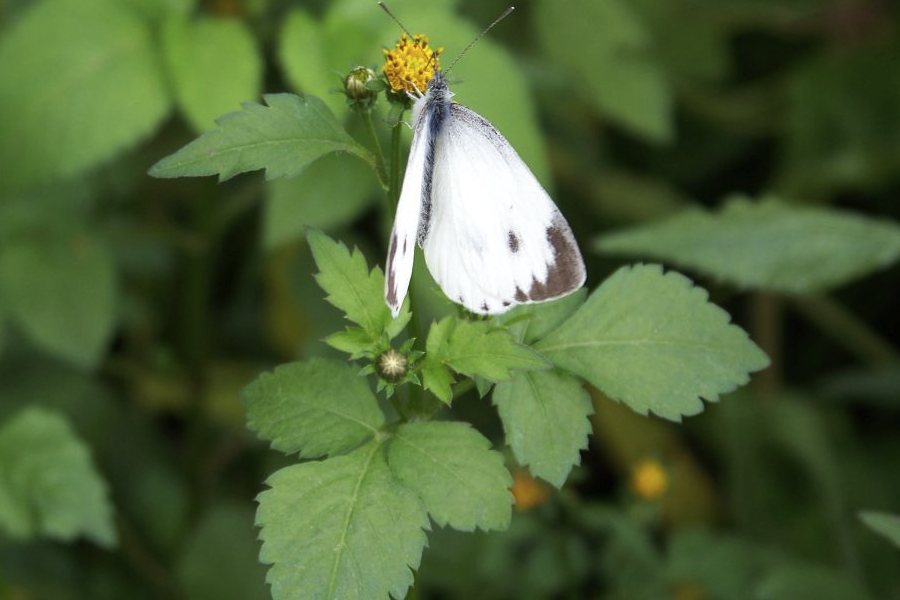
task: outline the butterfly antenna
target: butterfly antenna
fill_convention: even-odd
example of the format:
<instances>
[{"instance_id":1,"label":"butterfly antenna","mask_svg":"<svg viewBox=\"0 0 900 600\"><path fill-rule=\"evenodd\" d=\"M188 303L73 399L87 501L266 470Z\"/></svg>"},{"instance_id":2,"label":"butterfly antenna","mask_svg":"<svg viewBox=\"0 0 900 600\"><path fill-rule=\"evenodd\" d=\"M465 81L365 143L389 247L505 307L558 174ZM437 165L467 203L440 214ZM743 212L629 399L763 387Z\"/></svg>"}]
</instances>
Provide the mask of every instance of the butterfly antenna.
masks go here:
<instances>
[{"instance_id":1,"label":"butterfly antenna","mask_svg":"<svg viewBox=\"0 0 900 600\"><path fill-rule=\"evenodd\" d=\"M496 25L510 14L515 8L514 6L510 6L489 25L467 45L448 68L444 69L445 74L449 73L450 71L468 50L473 46Z\"/></svg>"},{"instance_id":2,"label":"butterfly antenna","mask_svg":"<svg viewBox=\"0 0 900 600\"><path fill-rule=\"evenodd\" d=\"M385 3L380 1L377 3L385 13L398 24L403 31L411 38L413 37L409 31L402 23L390 10L385 4Z\"/></svg>"}]
</instances>

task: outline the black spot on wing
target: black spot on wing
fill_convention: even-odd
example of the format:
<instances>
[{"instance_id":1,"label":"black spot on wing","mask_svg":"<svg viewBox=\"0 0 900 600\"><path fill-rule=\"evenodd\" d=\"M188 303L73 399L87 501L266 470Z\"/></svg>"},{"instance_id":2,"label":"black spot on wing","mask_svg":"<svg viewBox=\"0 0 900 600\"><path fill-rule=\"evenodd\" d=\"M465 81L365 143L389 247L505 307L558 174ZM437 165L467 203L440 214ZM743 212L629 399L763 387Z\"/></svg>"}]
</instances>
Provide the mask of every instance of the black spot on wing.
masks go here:
<instances>
[{"instance_id":1,"label":"black spot on wing","mask_svg":"<svg viewBox=\"0 0 900 600\"><path fill-rule=\"evenodd\" d=\"M520 240L513 231L509 231L508 234L508 241L507 239L508 246L511 252L516 253L519 251L520 245Z\"/></svg>"},{"instance_id":2,"label":"black spot on wing","mask_svg":"<svg viewBox=\"0 0 900 600\"><path fill-rule=\"evenodd\" d=\"M490 310L486 302L486 301L481 304L481 310L486 313Z\"/></svg>"},{"instance_id":3,"label":"black spot on wing","mask_svg":"<svg viewBox=\"0 0 900 600\"><path fill-rule=\"evenodd\" d=\"M396 276L396 270L394 262L397 248L397 236L394 232L391 237L386 268L387 272L386 287L386 292L385 297L388 304L393 307L398 306ZM404 250L406 246L406 238L404 238Z\"/></svg>"}]
</instances>

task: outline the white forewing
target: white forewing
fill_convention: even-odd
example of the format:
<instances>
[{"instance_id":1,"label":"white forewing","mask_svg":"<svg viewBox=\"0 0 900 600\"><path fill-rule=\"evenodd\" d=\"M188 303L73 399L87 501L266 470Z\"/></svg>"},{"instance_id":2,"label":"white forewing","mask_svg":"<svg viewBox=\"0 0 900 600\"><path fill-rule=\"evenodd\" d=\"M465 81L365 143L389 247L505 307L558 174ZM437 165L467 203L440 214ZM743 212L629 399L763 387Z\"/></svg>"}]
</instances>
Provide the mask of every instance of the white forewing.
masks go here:
<instances>
[{"instance_id":1,"label":"white forewing","mask_svg":"<svg viewBox=\"0 0 900 600\"><path fill-rule=\"evenodd\" d=\"M492 125L472 110L454 103L435 140L430 217L423 246L429 270L448 297L474 312L488 314L502 313L517 304L548 300L568 294L583 285L585 278L584 263L569 226L549 196L509 143ZM417 148L414 141L413 151L420 154L411 156L391 243L402 243L401 236L415 236L415 229L408 224L403 201L421 200L422 182L409 179L412 173L420 178L425 159L424 143ZM398 260L395 255L396 281L406 289L413 257ZM428 126L416 123L416 137L421 143Z\"/></svg>"},{"instance_id":2,"label":"white forewing","mask_svg":"<svg viewBox=\"0 0 900 600\"><path fill-rule=\"evenodd\" d=\"M414 252L421 216L427 146L428 125L429 113L421 110L424 98L416 101L416 106L419 110L414 111L414 133L391 236L386 264L385 299L391 309L393 316L397 316L406 296L413 268Z\"/></svg>"}]
</instances>

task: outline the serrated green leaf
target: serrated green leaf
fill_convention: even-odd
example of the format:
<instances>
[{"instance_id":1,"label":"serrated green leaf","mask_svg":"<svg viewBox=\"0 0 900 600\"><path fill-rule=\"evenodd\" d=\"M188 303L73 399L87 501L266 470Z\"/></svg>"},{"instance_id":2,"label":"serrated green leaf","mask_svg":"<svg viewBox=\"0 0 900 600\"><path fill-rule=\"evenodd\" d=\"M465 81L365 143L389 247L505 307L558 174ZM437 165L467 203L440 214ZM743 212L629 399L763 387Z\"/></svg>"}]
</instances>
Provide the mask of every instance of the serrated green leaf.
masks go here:
<instances>
[{"instance_id":1,"label":"serrated green leaf","mask_svg":"<svg viewBox=\"0 0 900 600\"><path fill-rule=\"evenodd\" d=\"M672 99L669 85L657 60L651 53L651 41L644 25L632 11L632 7L621 0L608 0L584 3L579 0L565 0L561 2L537 4L534 22L545 52L572 72L576 88L594 102L599 111L620 125L651 141L666 142L672 138Z\"/></svg>"},{"instance_id":2,"label":"serrated green leaf","mask_svg":"<svg viewBox=\"0 0 900 600\"><path fill-rule=\"evenodd\" d=\"M191 176L219 175L219 180L223 181L241 173L265 168L267 180L298 175L311 162L332 152L347 152L374 164L371 154L350 137L321 100L314 96L300 97L290 94L264 94L265 105L248 102L243 105L243 110L225 115L217 120L218 129L208 132L175 153L157 162L149 171L151 176L165 178Z\"/></svg>"},{"instance_id":3,"label":"serrated green leaf","mask_svg":"<svg viewBox=\"0 0 900 600\"><path fill-rule=\"evenodd\" d=\"M72 541L82 535L102 546L111 547L117 543L107 487L92 461L88 449L72 430L64 418L54 412L32 407L21 411L0 426L0 528L12 537L26 539L43 536L62 541Z\"/></svg>"},{"instance_id":4,"label":"serrated green leaf","mask_svg":"<svg viewBox=\"0 0 900 600\"><path fill-rule=\"evenodd\" d=\"M257 433L259 437L271 442L273 448L289 454L298 453L306 459L341 453L352 449L378 433L378 429L384 424L384 417L365 378L359 376L345 363L328 359L315 358L308 361L279 366L271 373L264 373L242 391L242 396L247 408L248 427Z\"/></svg>"},{"instance_id":5,"label":"serrated green leaf","mask_svg":"<svg viewBox=\"0 0 900 600\"><path fill-rule=\"evenodd\" d=\"M664 273L659 265L639 265L620 269L606 280L577 312L535 347L557 366L583 377L612 398L621 401L640 414L651 412L671 420L680 420L681 416L697 414L704 408L701 399L717 402L720 394L732 391L749 380L749 373L765 368L769 363L768 357L750 340L742 329L729 323L730 317L724 310L708 302L706 290L693 286L689 279L675 272Z\"/></svg>"},{"instance_id":6,"label":"serrated green leaf","mask_svg":"<svg viewBox=\"0 0 900 600\"><path fill-rule=\"evenodd\" d=\"M388 460L392 471L405 486L417 493L431 517L440 526L448 525L462 531L505 529L509 526L513 497L509 490L512 480L500 454L492 450L490 441L464 422L411 422L400 426L390 442L388 449Z\"/></svg>"},{"instance_id":7,"label":"serrated green leaf","mask_svg":"<svg viewBox=\"0 0 900 600\"><path fill-rule=\"evenodd\" d=\"M823 290L840 285L897 261L900 256L900 225L890 221L869 218L840 210L785 205L771 197L755 204L742 197L729 200L717 214L693 209L666 221L600 237L597 244L598 251L616 254L637 254L671 262L682 267L693 269L742 288L763 289L789 293L804 293Z\"/></svg>"},{"instance_id":8,"label":"serrated green leaf","mask_svg":"<svg viewBox=\"0 0 900 600\"><path fill-rule=\"evenodd\" d=\"M335 241L317 229L310 229L306 235L320 273L315 277L318 283L328 294L327 300L345 313L346 318L360 325L374 340L378 340L394 319L384 299L384 276L378 266L369 271L365 258L357 248L351 253L342 242ZM405 323L409 320L408 303L397 318ZM393 335L400 332L394 328L390 328Z\"/></svg>"},{"instance_id":9,"label":"serrated green leaf","mask_svg":"<svg viewBox=\"0 0 900 600\"><path fill-rule=\"evenodd\" d=\"M0 146L0 162L3 166L0 190L7 192L22 191L53 179L73 176L98 165L150 134L169 112L170 104L165 82L158 64L151 31L145 22L116 0L45 0L26 12L0 39Z\"/></svg>"},{"instance_id":10,"label":"serrated green leaf","mask_svg":"<svg viewBox=\"0 0 900 600\"><path fill-rule=\"evenodd\" d=\"M858 516L863 523L871 530L883 536L891 542L891 543L900 549L900 516L884 512L870 511L861 511Z\"/></svg>"},{"instance_id":11,"label":"serrated green leaf","mask_svg":"<svg viewBox=\"0 0 900 600\"><path fill-rule=\"evenodd\" d=\"M450 404L452 400L452 385L454 382L453 374L448 369L438 362L427 358L427 355L421 367L423 388L431 392L439 399L446 404Z\"/></svg>"},{"instance_id":12,"label":"serrated green leaf","mask_svg":"<svg viewBox=\"0 0 900 600\"><path fill-rule=\"evenodd\" d=\"M530 344L542 338L551 332L570 316L584 303L587 296L587 288L581 288L573 293L559 299L550 302L520 305L501 316L498 320L501 324L506 324L508 329L515 339L524 343Z\"/></svg>"},{"instance_id":13,"label":"serrated green leaf","mask_svg":"<svg viewBox=\"0 0 900 600\"><path fill-rule=\"evenodd\" d=\"M507 443L513 451L517 461L524 466L528 466L532 474L542 478L561 489L573 466L580 464L580 451L586 448L591 427L588 416L593 413L592 403L580 380L562 372L554 371L520 372L510 381L498 383L492 398L502 421Z\"/></svg>"},{"instance_id":14,"label":"serrated green leaf","mask_svg":"<svg viewBox=\"0 0 900 600\"><path fill-rule=\"evenodd\" d=\"M511 377L510 370L525 370L546 369L550 366L545 359L529 347L517 343L506 330L492 328L489 322L474 322L455 319L448 316L439 323L432 325L426 345L427 360L437 362L461 374L473 377L477 375L493 381L507 380Z\"/></svg>"},{"instance_id":15,"label":"serrated green leaf","mask_svg":"<svg viewBox=\"0 0 900 600\"><path fill-rule=\"evenodd\" d=\"M267 577L274 600L386 600L389 595L402 599L413 580L412 570L418 567L426 540L424 530L429 528L427 513L415 494L397 481L388 467L382 441L373 441L348 455L287 467L273 474L267 482L271 489L260 494L257 518L263 542L260 560L272 565Z\"/></svg>"},{"instance_id":16,"label":"serrated green leaf","mask_svg":"<svg viewBox=\"0 0 900 600\"><path fill-rule=\"evenodd\" d=\"M372 336L363 329L355 327L349 327L344 331L335 333L324 339L325 343L340 351L356 356L373 348L373 343Z\"/></svg>"},{"instance_id":17,"label":"serrated green leaf","mask_svg":"<svg viewBox=\"0 0 900 600\"><path fill-rule=\"evenodd\" d=\"M203 132L214 127L215 119L221 115L238 109L243 102L255 99L259 95L262 72L262 65L254 37L246 25L236 19L204 18L193 20L175 18L166 22L162 32L163 51L176 99L187 120L196 131Z\"/></svg>"},{"instance_id":18,"label":"serrated green leaf","mask_svg":"<svg viewBox=\"0 0 900 600\"><path fill-rule=\"evenodd\" d=\"M117 294L115 266L107 248L101 241L79 234L60 241L32 238L4 247L0 253L0 293L11 320L37 345L56 356L81 367L93 367L103 355L115 326Z\"/></svg>"},{"instance_id":19,"label":"serrated green leaf","mask_svg":"<svg viewBox=\"0 0 900 600\"><path fill-rule=\"evenodd\" d=\"M308 226L327 230L349 224L370 207L379 187L373 171L367 164L343 155L328 155L318 160L296 178L275 180L266 187L266 198L263 222L263 244L268 250L304 238Z\"/></svg>"}]
</instances>

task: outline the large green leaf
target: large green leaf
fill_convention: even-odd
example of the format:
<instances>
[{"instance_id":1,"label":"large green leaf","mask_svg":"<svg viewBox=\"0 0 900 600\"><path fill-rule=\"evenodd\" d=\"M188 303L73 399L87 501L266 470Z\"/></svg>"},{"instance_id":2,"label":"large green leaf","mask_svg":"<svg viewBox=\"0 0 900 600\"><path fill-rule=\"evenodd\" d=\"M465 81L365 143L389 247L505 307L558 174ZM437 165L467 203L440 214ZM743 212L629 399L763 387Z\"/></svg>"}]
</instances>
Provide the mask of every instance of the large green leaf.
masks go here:
<instances>
[{"instance_id":1,"label":"large green leaf","mask_svg":"<svg viewBox=\"0 0 900 600\"><path fill-rule=\"evenodd\" d=\"M895 262L900 256L900 225L839 210L787 205L770 198L756 204L740 197L730 200L717 214L693 209L666 221L600 237L597 246L598 250L608 253L641 255L668 261L683 267L694 269L742 288L764 289L792 293L814 292L839 285Z\"/></svg>"},{"instance_id":2,"label":"large green leaf","mask_svg":"<svg viewBox=\"0 0 900 600\"><path fill-rule=\"evenodd\" d=\"M247 408L248 426L262 438L271 442L273 448L286 453L299 452L302 457L309 458L346 452L378 433L378 429L384 424L384 417L366 380L344 363L328 359L316 358L280 366L271 373L263 374L241 392Z\"/></svg>"},{"instance_id":3,"label":"large green leaf","mask_svg":"<svg viewBox=\"0 0 900 600\"><path fill-rule=\"evenodd\" d=\"M58 178L72 176L102 163L151 133L169 111L170 103L148 25L117 0L46 0L35 4L0 40L0 148L0 162L3 166L0 191L19 191Z\"/></svg>"},{"instance_id":4,"label":"large green leaf","mask_svg":"<svg viewBox=\"0 0 900 600\"><path fill-rule=\"evenodd\" d=\"M115 546L116 537L106 485L92 462L88 449L72 430L64 418L56 413L37 408L26 408L0 425L0 529L14 537L23 539L44 536L63 541L69 541L84 536L105 547Z\"/></svg>"},{"instance_id":5,"label":"large green leaf","mask_svg":"<svg viewBox=\"0 0 900 600\"><path fill-rule=\"evenodd\" d=\"M497 318L498 322L507 326L511 334L519 341L529 344L544 337L555 329L580 307L584 302L587 296L587 288L581 288L573 293L554 301L541 303L520 305Z\"/></svg>"},{"instance_id":6,"label":"large green leaf","mask_svg":"<svg viewBox=\"0 0 900 600\"><path fill-rule=\"evenodd\" d=\"M899 549L900 547L900 516L884 512L872 511L861 511L858 516L862 522L873 531L883 536Z\"/></svg>"},{"instance_id":7,"label":"large green leaf","mask_svg":"<svg viewBox=\"0 0 900 600\"><path fill-rule=\"evenodd\" d=\"M93 367L105 352L117 318L117 299L115 266L107 248L100 240L80 234L61 240L28 239L4 247L0 252L0 295L12 321L37 345L55 355L81 367Z\"/></svg>"},{"instance_id":8,"label":"large green leaf","mask_svg":"<svg viewBox=\"0 0 900 600\"><path fill-rule=\"evenodd\" d=\"M266 105L248 102L243 105L243 110L225 115L217 120L218 129L208 132L175 153L157 162L150 170L151 176L162 177L202 176L218 174L221 182L241 173L265 168L267 179L296 176L310 163L320 157L335 152L348 152L374 164L372 155L349 136L322 101L314 96L300 97L290 94L270 94L264 96Z\"/></svg>"},{"instance_id":9,"label":"large green leaf","mask_svg":"<svg viewBox=\"0 0 900 600\"><path fill-rule=\"evenodd\" d=\"M651 41L643 23L633 14L631 5L621 0L606 0L594 2L583 2L578 0L537 3L535 7L534 21L539 38L546 53L569 71L569 88L592 100L600 112L622 126L652 141L668 141L672 136L672 100L669 86L656 59L651 53Z\"/></svg>"},{"instance_id":10,"label":"large green leaf","mask_svg":"<svg viewBox=\"0 0 900 600\"><path fill-rule=\"evenodd\" d=\"M365 258L357 248L351 253L342 242L335 241L317 229L309 229L307 236L319 272L316 276L316 282L328 293L327 300L345 313L346 318L360 325L373 341L378 340L385 330L392 339L401 331L411 316L407 302L396 319L392 317L391 312L384 299L384 276L379 267L369 270Z\"/></svg>"},{"instance_id":11,"label":"large green leaf","mask_svg":"<svg viewBox=\"0 0 900 600\"><path fill-rule=\"evenodd\" d=\"M490 449L491 442L467 424L455 422L415 422L401 425L389 443L388 458L391 469L402 483L417 493L434 521L440 526L448 525L461 531L472 531L477 527L484 530L505 529L509 524L513 499L509 490L512 480L500 454Z\"/></svg>"},{"instance_id":12,"label":"large green leaf","mask_svg":"<svg viewBox=\"0 0 900 600\"><path fill-rule=\"evenodd\" d=\"M267 482L271 489L260 494L257 518L263 542L260 560L272 565L267 577L274 600L386 600L389 594L396 599L402 598L413 581L412 569L417 569L426 540L424 530L429 527L427 513L415 494L397 481L391 472L385 457L383 442L373 441L348 455L287 467L273 474Z\"/></svg>"},{"instance_id":13,"label":"large green leaf","mask_svg":"<svg viewBox=\"0 0 900 600\"><path fill-rule=\"evenodd\" d=\"M675 272L664 273L659 265L640 265L620 269L606 280L577 312L535 347L555 364L584 378L612 398L621 401L640 414L650 411L671 420L702 412L702 399L716 402L720 394L732 391L749 380L748 374L769 365L768 357L750 340L742 329L729 323L730 317L724 310L708 302L705 290L693 286L690 280Z\"/></svg>"},{"instance_id":14,"label":"large green leaf","mask_svg":"<svg viewBox=\"0 0 900 600\"><path fill-rule=\"evenodd\" d=\"M195 20L177 19L168 20L164 28L162 37L164 54L177 101L187 120L196 131L202 132L213 128L216 118L225 113L237 110L242 102L255 99L259 93L262 73L262 64L256 43L250 30L239 20L206 18Z\"/></svg>"},{"instance_id":15,"label":"large green leaf","mask_svg":"<svg viewBox=\"0 0 900 600\"><path fill-rule=\"evenodd\" d=\"M591 427L588 417L593 411L591 400L581 381L567 374L555 371L519 372L513 379L497 384L492 398L502 420L507 443L512 449L518 462L528 467L533 474L546 480L558 488L562 487L572 467L580 463L580 451L586 448Z\"/></svg>"}]
</instances>

